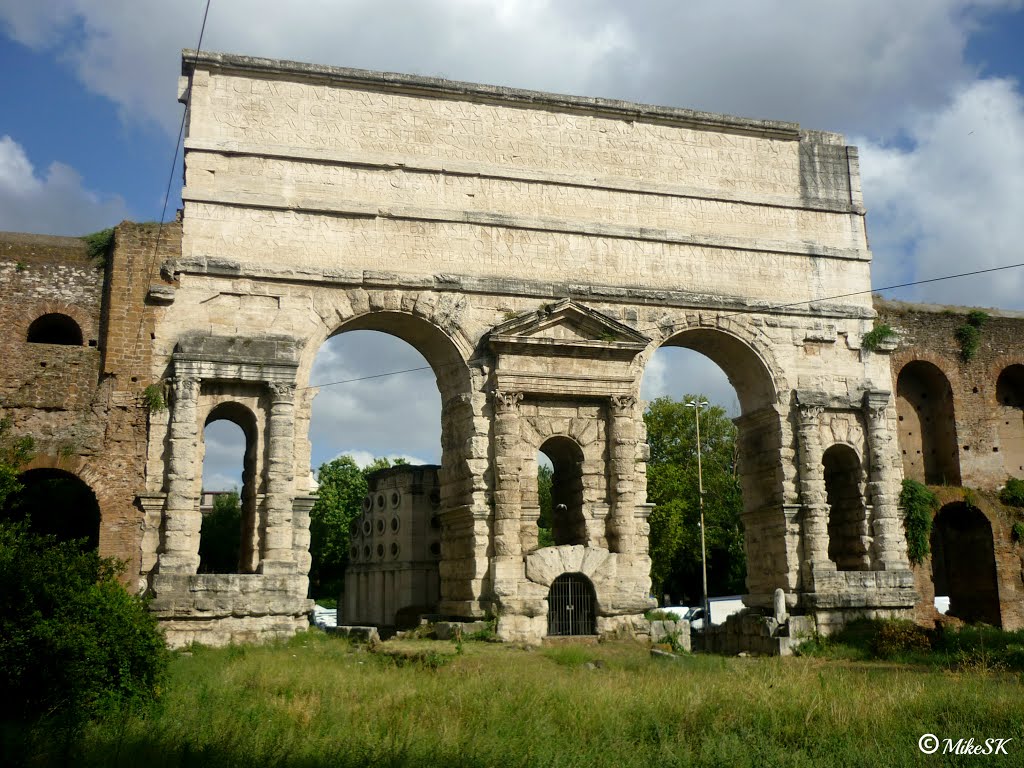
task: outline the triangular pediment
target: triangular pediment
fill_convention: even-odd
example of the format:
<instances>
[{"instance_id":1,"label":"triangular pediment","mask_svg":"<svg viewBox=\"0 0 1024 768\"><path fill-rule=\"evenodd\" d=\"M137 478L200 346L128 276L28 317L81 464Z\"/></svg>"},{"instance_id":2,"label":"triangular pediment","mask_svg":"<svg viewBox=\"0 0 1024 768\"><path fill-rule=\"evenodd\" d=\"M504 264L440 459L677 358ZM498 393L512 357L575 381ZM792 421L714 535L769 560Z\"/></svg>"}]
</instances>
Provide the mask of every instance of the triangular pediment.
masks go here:
<instances>
[{"instance_id":1,"label":"triangular pediment","mask_svg":"<svg viewBox=\"0 0 1024 768\"><path fill-rule=\"evenodd\" d=\"M489 335L493 344L545 344L557 346L633 349L638 351L646 347L650 340L635 330L603 313L568 299L564 299L533 312L514 317L494 327Z\"/></svg>"}]
</instances>

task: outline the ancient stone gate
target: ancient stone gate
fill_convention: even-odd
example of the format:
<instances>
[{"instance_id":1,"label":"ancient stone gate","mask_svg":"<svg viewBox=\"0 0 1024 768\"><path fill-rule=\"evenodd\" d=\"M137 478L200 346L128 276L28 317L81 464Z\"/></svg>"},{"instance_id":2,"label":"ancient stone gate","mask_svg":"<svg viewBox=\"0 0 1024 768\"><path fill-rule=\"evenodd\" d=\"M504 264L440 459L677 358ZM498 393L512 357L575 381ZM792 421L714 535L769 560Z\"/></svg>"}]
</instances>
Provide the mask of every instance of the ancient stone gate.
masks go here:
<instances>
[{"instance_id":1,"label":"ancient stone gate","mask_svg":"<svg viewBox=\"0 0 1024 768\"><path fill-rule=\"evenodd\" d=\"M152 379L170 381L170 409L152 414L143 503L150 521L141 563L172 642L221 641L291 631L305 623L308 557L310 369L324 340L355 328L391 332L419 349L435 371L442 400L441 533L441 612L457 618L497 613L502 638L533 641L546 634L549 589L563 574L581 574L593 585L599 633L631 629L650 605L644 429L637 397L645 363L662 344L692 347L720 364L737 390L750 606L769 606L775 589L784 589L789 610L813 614L822 629L852 613L890 615L913 607L915 595L895 499L901 472L888 356L860 348L871 323L870 267L856 153L839 135L802 130L796 125L658 107L217 54L185 52L180 96L189 100L181 255L162 266L175 291L162 296L152 336ZM213 413L239 422L246 434L247 556L238 575L198 575L201 428ZM545 445L576 475L555 547L537 548L536 452Z\"/></svg>"}]
</instances>

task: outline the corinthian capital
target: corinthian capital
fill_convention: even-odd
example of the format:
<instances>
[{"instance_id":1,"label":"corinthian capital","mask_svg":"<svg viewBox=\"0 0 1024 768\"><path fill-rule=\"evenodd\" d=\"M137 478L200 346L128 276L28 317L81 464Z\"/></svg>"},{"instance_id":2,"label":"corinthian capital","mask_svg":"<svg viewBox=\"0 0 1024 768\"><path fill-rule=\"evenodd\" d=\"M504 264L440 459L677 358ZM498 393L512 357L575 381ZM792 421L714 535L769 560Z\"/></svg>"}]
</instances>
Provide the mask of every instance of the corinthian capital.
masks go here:
<instances>
[{"instance_id":1,"label":"corinthian capital","mask_svg":"<svg viewBox=\"0 0 1024 768\"><path fill-rule=\"evenodd\" d=\"M613 414L618 416L625 415L631 412L636 403L636 398L632 395L613 395L609 397Z\"/></svg>"},{"instance_id":2,"label":"corinthian capital","mask_svg":"<svg viewBox=\"0 0 1024 768\"><path fill-rule=\"evenodd\" d=\"M496 389L492 391L496 413L517 411L524 396L523 392L506 392Z\"/></svg>"},{"instance_id":3,"label":"corinthian capital","mask_svg":"<svg viewBox=\"0 0 1024 768\"><path fill-rule=\"evenodd\" d=\"M274 401L293 400L295 396L296 386L295 382L271 382L268 385Z\"/></svg>"},{"instance_id":4,"label":"corinthian capital","mask_svg":"<svg viewBox=\"0 0 1024 768\"><path fill-rule=\"evenodd\" d=\"M171 381L171 386L175 403L183 403L189 401L194 401L198 399L201 380L195 377L175 376Z\"/></svg>"}]
</instances>

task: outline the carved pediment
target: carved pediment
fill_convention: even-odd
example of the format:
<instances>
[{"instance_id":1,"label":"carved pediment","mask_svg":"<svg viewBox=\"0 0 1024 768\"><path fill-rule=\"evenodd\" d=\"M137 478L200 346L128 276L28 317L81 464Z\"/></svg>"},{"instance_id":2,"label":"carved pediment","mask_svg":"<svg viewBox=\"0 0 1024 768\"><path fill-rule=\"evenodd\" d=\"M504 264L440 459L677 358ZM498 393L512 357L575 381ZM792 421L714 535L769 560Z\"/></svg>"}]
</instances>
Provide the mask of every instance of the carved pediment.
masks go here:
<instances>
[{"instance_id":1,"label":"carved pediment","mask_svg":"<svg viewBox=\"0 0 1024 768\"><path fill-rule=\"evenodd\" d=\"M529 354L528 347L548 348L550 354L568 353L585 356L606 356L611 352L615 357L626 356L630 359L647 346L650 340L630 327L600 312L566 298L534 312L512 318L494 327L490 333L490 342L495 351L510 351L515 348L517 352Z\"/></svg>"}]
</instances>

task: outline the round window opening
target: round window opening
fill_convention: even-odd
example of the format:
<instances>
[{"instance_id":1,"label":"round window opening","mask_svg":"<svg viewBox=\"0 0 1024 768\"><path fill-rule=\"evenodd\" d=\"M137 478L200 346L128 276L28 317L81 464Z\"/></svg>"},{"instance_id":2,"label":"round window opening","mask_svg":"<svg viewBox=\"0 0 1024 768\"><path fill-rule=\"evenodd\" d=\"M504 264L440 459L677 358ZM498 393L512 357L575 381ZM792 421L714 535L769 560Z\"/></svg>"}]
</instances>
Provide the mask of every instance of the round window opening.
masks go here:
<instances>
[{"instance_id":1,"label":"round window opening","mask_svg":"<svg viewBox=\"0 0 1024 768\"><path fill-rule=\"evenodd\" d=\"M393 517L391 521L391 530L393 533L397 533L400 527L400 522L398 517Z\"/></svg>"},{"instance_id":2,"label":"round window opening","mask_svg":"<svg viewBox=\"0 0 1024 768\"><path fill-rule=\"evenodd\" d=\"M390 498L392 508L393 507L397 507L399 505L401 498L400 494L396 491L393 491Z\"/></svg>"},{"instance_id":3,"label":"round window opening","mask_svg":"<svg viewBox=\"0 0 1024 768\"><path fill-rule=\"evenodd\" d=\"M379 509L383 509L386 503L384 494L379 494L377 497L377 506Z\"/></svg>"},{"instance_id":4,"label":"round window opening","mask_svg":"<svg viewBox=\"0 0 1024 768\"><path fill-rule=\"evenodd\" d=\"M363 521L363 531L364 535L370 535L372 532L372 523L368 520Z\"/></svg>"},{"instance_id":5,"label":"round window opening","mask_svg":"<svg viewBox=\"0 0 1024 768\"><path fill-rule=\"evenodd\" d=\"M369 545L365 545L363 550L364 558L368 560L370 558L371 554L371 549Z\"/></svg>"},{"instance_id":6,"label":"round window opening","mask_svg":"<svg viewBox=\"0 0 1024 768\"><path fill-rule=\"evenodd\" d=\"M378 544L377 547L377 554L379 558L383 558L385 552L384 545L382 544Z\"/></svg>"},{"instance_id":7,"label":"round window opening","mask_svg":"<svg viewBox=\"0 0 1024 768\"><path fill-rule=\"evenodd\" d=\"M385 529L385 524L383 520L377 520L376 526L378 534L384 533Z\"/></svg>"},{"instance_id":8,"label":"round window opening","mask_svg":"<svg viewBox=\"0 0 1024 768\"><path fill-rule=\"evenodd\" d=\"M440 529L441 525L439 516L435 515L430 518L430 527L433 529Z\"/></svg>"},{"instance_id":9,"label":"round window opening","mask_svg":"<svg viewBox=\"0 0 1024 768\"><path fill-rule=\"evenodd\" d=\"M430 551L432 555L436 556L440 556L441 552L441 547L440 542L436 542L431 543L430 547Z\"/></svg>"},{"instance_id":10,"label":"round window opening","mask_svg":"<svg viewBox=\"0 0 1024 768\"><path fill-rule=\"evenodd\" d=\"M363 500L362 505L364 512L369 512L372 508L373 502L370 496L366 496Z\"/></svg>"},{"instance_id":11,"label":"round window opening","mask_svg":"<svg viewBox=\"0 0 1024 768\"><path fill-rule=\"evenodd\" d=\"M353 546L350 551L350 555L353 560L354 560L358 559L358 555L359 551L357 546Z\"/></svg>"},{"instance_id":12,"label":"round window opening","mask_svg":"<svg viewBox=\"0 0 1024 768\"><path fill-rule=\"evenodd\" d=\"M399 545L396 543L391 543L390 549L392 557L398 558L399 553Z\"/></svg>"}]
</instances>

